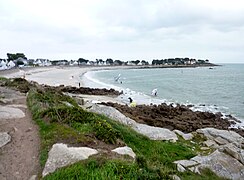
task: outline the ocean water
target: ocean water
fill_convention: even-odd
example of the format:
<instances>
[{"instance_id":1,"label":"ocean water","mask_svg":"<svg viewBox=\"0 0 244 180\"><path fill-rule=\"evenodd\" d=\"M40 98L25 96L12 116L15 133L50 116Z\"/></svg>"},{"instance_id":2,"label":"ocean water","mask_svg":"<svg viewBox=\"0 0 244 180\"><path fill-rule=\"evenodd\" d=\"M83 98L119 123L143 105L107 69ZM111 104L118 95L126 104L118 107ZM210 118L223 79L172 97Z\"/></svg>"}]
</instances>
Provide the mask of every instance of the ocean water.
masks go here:
<instances>
[{"instance_id":1,"label":"ocean water","mask_svg":"<svg viewBox=\"0 0 244 180\"><path fill-rule=\"evenodd\" d=\"M188 105L193 105L192 110L219 112L223 113L225 115L232 115L243 122L237 125L244 127L244 64L224 64L221 66L213 67L213 69L208 67L188 68L165 68L143 69L119 69L113 70L91 71L85 74L82 78L84 85L92 87L105 88L113 88L123 92L123 94L117 98L126 103L129 103L128 97L131 97L138 104L159 104L164 102L169 104L171 103L176 104L176 103ZM156 97L152 96L151 91L155 88L157 88L158 92ZM119 77L119 81L115 81L115 77Z\"/></svg>"}]
</instances>

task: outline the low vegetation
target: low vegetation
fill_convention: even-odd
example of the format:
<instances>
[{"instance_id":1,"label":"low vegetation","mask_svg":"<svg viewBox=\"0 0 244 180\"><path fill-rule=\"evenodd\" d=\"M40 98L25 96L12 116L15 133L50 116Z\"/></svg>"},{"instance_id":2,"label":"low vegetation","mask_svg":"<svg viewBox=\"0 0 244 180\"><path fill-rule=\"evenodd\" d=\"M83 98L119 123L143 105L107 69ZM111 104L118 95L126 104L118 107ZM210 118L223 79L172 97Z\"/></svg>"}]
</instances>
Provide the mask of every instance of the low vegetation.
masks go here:
<instances>
[{"instance_id":1,"label":"low vegetation","mask_svg":"<svg viewBox=\"0 0 244 180\"><path fill-rule=\"evenodd\" d=\"M60 169L48 175L43 179L132 179L172 179L172 175L176 174L183 179L220 179L209 170L205 170L201 176L190 172L181 173L176 170L176 166L173 162L177 160L185 159L189 159L199 153L199 145L202 141L199 137L195 143L181 139L175 143L167 141L153 141L144 136L137 133L127 126L120 124L104 116L89 112L83 109L70 97L62 94L61 92L43 88L41 89L33 86L29 89L27 100L29 109L32 113L34 121L39 125L41 140L41 150L40 158L41 166L43 169L48 157L48 153L54 143L60 142L75 146L86 146L96 148L100 144L108 149L111 147L117 147L125 144L133 149L137 156L134 162L129 158L121 158L111 157L109 153L101 154L93 156L88 159ZM19 86L15 84L16 88Z\"/></svg>"}]
</instances>

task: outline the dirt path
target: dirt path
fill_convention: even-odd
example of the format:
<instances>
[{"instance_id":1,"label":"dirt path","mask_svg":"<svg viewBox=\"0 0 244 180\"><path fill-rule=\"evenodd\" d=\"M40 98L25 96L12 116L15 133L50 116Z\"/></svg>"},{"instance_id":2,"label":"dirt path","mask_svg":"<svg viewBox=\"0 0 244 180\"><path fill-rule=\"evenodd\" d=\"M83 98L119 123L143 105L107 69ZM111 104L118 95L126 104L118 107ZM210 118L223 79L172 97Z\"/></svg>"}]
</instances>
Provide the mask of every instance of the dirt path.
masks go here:
<instances>
[{"instance_id":1,"label":"dirt path","mask_svg":"<svg viewBox=\"0 0 244 180\"><path fill-rule=\"evenodd\" d=\"M39 149L40 143L37 125L36 126L32 120L31 115L27 108L26 103L26 96L16 91L0 87L0 133L7 132L11 137L11 141L7 144L0 148L0 179L3 180L16 180L14 179L29 180L33 175L37 175L40 169L39 162Z\"/></svg>"}]
</instances>

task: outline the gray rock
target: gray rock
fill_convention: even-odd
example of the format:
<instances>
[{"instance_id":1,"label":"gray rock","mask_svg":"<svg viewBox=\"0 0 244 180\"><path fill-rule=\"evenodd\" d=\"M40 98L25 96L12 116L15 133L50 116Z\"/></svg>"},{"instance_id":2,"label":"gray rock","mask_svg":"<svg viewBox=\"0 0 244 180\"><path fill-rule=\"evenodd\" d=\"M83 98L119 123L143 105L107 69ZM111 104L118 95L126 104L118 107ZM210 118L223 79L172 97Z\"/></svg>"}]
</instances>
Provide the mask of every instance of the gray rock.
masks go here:
<instances>
[{"instance_id":1,"label":"gray rock","mask_svg":"<svg viewBox=\"0 0 244 180\"><path fill-rule=\"evenodd\" d=\"M208 168L218 175L218 176L231 179L243 179L244 175L244 166L239 161L224 153L220 152L217 150L211 154L207 156L197 156L191 159L192 160L197 162L201 164L197 166L200 169L204 168Z\"/></svg>"},{"instance_id":2,"label":"gray rock","mask_svg":"<svg viewBox=\"0 0 244 180\"><path fill-rule=\"evenodd\" d=\"M133 120L127 117L114 108L106 106L94 104L87 110L94 112L105 115L110 118L119 122L122 124L130 126L133 129L137 132L142 134L148 137L153 140L170 140L174 141L178 140L178 139L177 135L173 132L167 129L163 128L156 127L150 126L144 124L140 124Z\"/></svg>"},{"instance_id":3,"label":"gray rock","mask_svg":"<svg viewBox=\"0 0 244 180\"><path fill-rule=\"evenodd\" d=\"M199 129L195 132L199 132L198 133L202 134L209 139L213 140L218 137L220 137L225 140L229 142L229 143L236 142L244 142L244 138L235 132L233 131L225 130L221 130L213 128L205 128L203 129Z\"/></svg>"},{"instance_id":4,"label":"gray rock","mask_svg":"<svg viewBox=\"0 0 244 180\"><path fill-rule=\"evenodd\" d=\"M37 175L32 175L29 180L37 180Z\"/></svg>"},{"instance_id":5,"label":"gray rock","mask_svg":"<svg viewBox=\"0 0 244 180\"><path fill-rule=\"evenodd\" d=\"M220 146L213 140L208 140L206 141L205 141L202 143L208 147L217 148Z\"/></svg>"},{"instance_id":6,"label":"gray rock","mask_svg":"<svg viewBox=\"0 0 244 180\"><path fill-rule=\"evenodd\" d=\"M206 147L201 147L200 149L204 151L210 150L210 148Z\"/></svg>"},{"instance_id":7,"label":"gray rock","mask_svg":"<svg viewBox=\"0 0 244 180\"><path fill-rule=\"evenodd\" d=\"M215 142L220 145L224 145L229 143L229 142L221 137L218 137L214 139Z\"/></svg>"},{"instance_id":8,"label":"gray rock","mask_svg":"<svg viewBox=\"0 0 244 180\"><path fill-rule=\"evenodd\" d=\"M140 133L148 137L152 140L170 140L174 142L176 142L178 139L177 135L172 131L168 130L169 129L163 128L155 127L143 124L141 124L137 123L135 127L134 125L132 128L139 133Z\"/></svg>"},{"instance_id":9,"label":"gray rock","mask_svg":"<svg viewBox=\"0 0 244 180\"><path fill-rule=\"evenodd\" d=\"M228 154L239 161L240 162L244 165L244 150L239 148L233 144L231 143L228 144L222 147L224 152Z\"/></svg>"},{"instance_id":10,"label":"gray rock","mask_svg":"<svg viewBox=\"0 0 244 180\"><path fill-rule=\"evenodd\" d=\"M6 106L1 106L0 104L0 113L1 119L10 119L17 118L21 118L25 117L25 113L21 110L20 109Z\"/></svg>"},{"instance_id":11,"label":"gray rock","mask_svg":"<svg viewBox=\"0 0 244 180\"><path fill-rule=\"evenodd\" d=\"M6 132L1 132L0 135L0 148L7 144L7 143L11 141L11 136Z\"/></svg>"},{"instance_id":12,"label":"gray rock","mask_svg":"<svg viewBox=\"0 0 244 180\"><path fill-rule=\"evenodd\" d=\"M173 175L171 176L173 180L181 180L181 178L176 175Z\"/></svg>"},{"instance_id":13,"label":"gray rock","mask_svg":"<svg viewBox=\"0 0 244 180\"><path fill-rule=\"evenodd\" d=\"M191 160L179 160L174 162L175 164L179 164L186 168L198 165L199 163L195 161Z\"/></svg>"},{"instance_id":14,"label":"gray rock","mask_svg":"<svg viewBox=\"0 0 244 180\"><path fill-rule=\"evenodd\" d=\"M121 113L116 109L115 108L102 105L93 104L91 107L92 108L87 109L87 110L98 113L99 114L101 114L106 115L106 116L119 122L122 124L129 125L127 126L132 126L137 123L133 120L127 117Z\"/></svg>"},{"instance_id":15,"label":"gray rock","mask_svg":"<svg viewBox=\"0 0 244 180\"><path fill-rule=\"evenodd\" d=\"M120 147L112 150L112 152L115 152L122 155L128 155L132 157L133 158L137 157L136 156L136 155L130 147L126 146L124 147Z\"/></svg>"},{"instance_id":16,"label":"gray rock","mask_svg":"<svg viewBox=\"0 0 244 180\"><path fill-rule=\"evenodd\" d=\"M98 153L98 151L94 149L86 147L67 147L67 145L66 144L58 143L56 144L54 144L48 154L48 159L45 165L45 167L42 173L42 175L43 177L53 172L57 169L61 167L64 167L68 165L72 164L81 160L87 159L90 156Z\"/></svg>"},{"instance_id":17,"label":"gray rock","mask_svg":"<svg viewBox=\"0 0 244 180\"><path fill-rule=\"evenodd\" d=\"M185 172L186 170L181 164L177 164L177 170L180 172Z\"/></svg>"},{"instance_id":18,"label":"gray rock","mask_svg":"<svg viewBox=\"0 0 244 180\"><path fill-rule=\"evenodd\" d=\"M192 133L188 133L186 134L179 130L173 130L175 133L181 136L183 136L181 137L185 140L190 140L194 137Z\"/></svg>"}]
</instances>

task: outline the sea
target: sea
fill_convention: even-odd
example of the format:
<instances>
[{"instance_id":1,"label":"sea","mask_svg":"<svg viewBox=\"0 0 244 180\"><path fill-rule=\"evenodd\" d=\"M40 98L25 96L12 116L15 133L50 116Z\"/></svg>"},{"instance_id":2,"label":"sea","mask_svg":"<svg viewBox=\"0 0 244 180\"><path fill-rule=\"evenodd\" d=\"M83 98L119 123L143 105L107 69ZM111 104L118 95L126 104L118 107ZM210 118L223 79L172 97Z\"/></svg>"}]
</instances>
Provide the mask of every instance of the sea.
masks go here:
<instances>
[{"instance_id":1,"label":"sea","mask_svg":"<svg viewBox=\"0 0 244 180\"><path fill-rule=\"evenodd\" d=\"M221 64L220 66L210 67L182 68L160 68L128 69L117 69L109 70L89 71L82 76L82 81L85 86L96 88L113 88L124 93L117 98L123 102L129 104L128 98L130 97L138 104L158 104L165 103L174 105L178 104L191 105L191 109L194 111L207 111L215 113L220 112L225 116L230 115L241 121L234 126L244 128L244 64ZM157 97L151 94L153 89L157 88Z\"/></svg>"}]
</instances>

